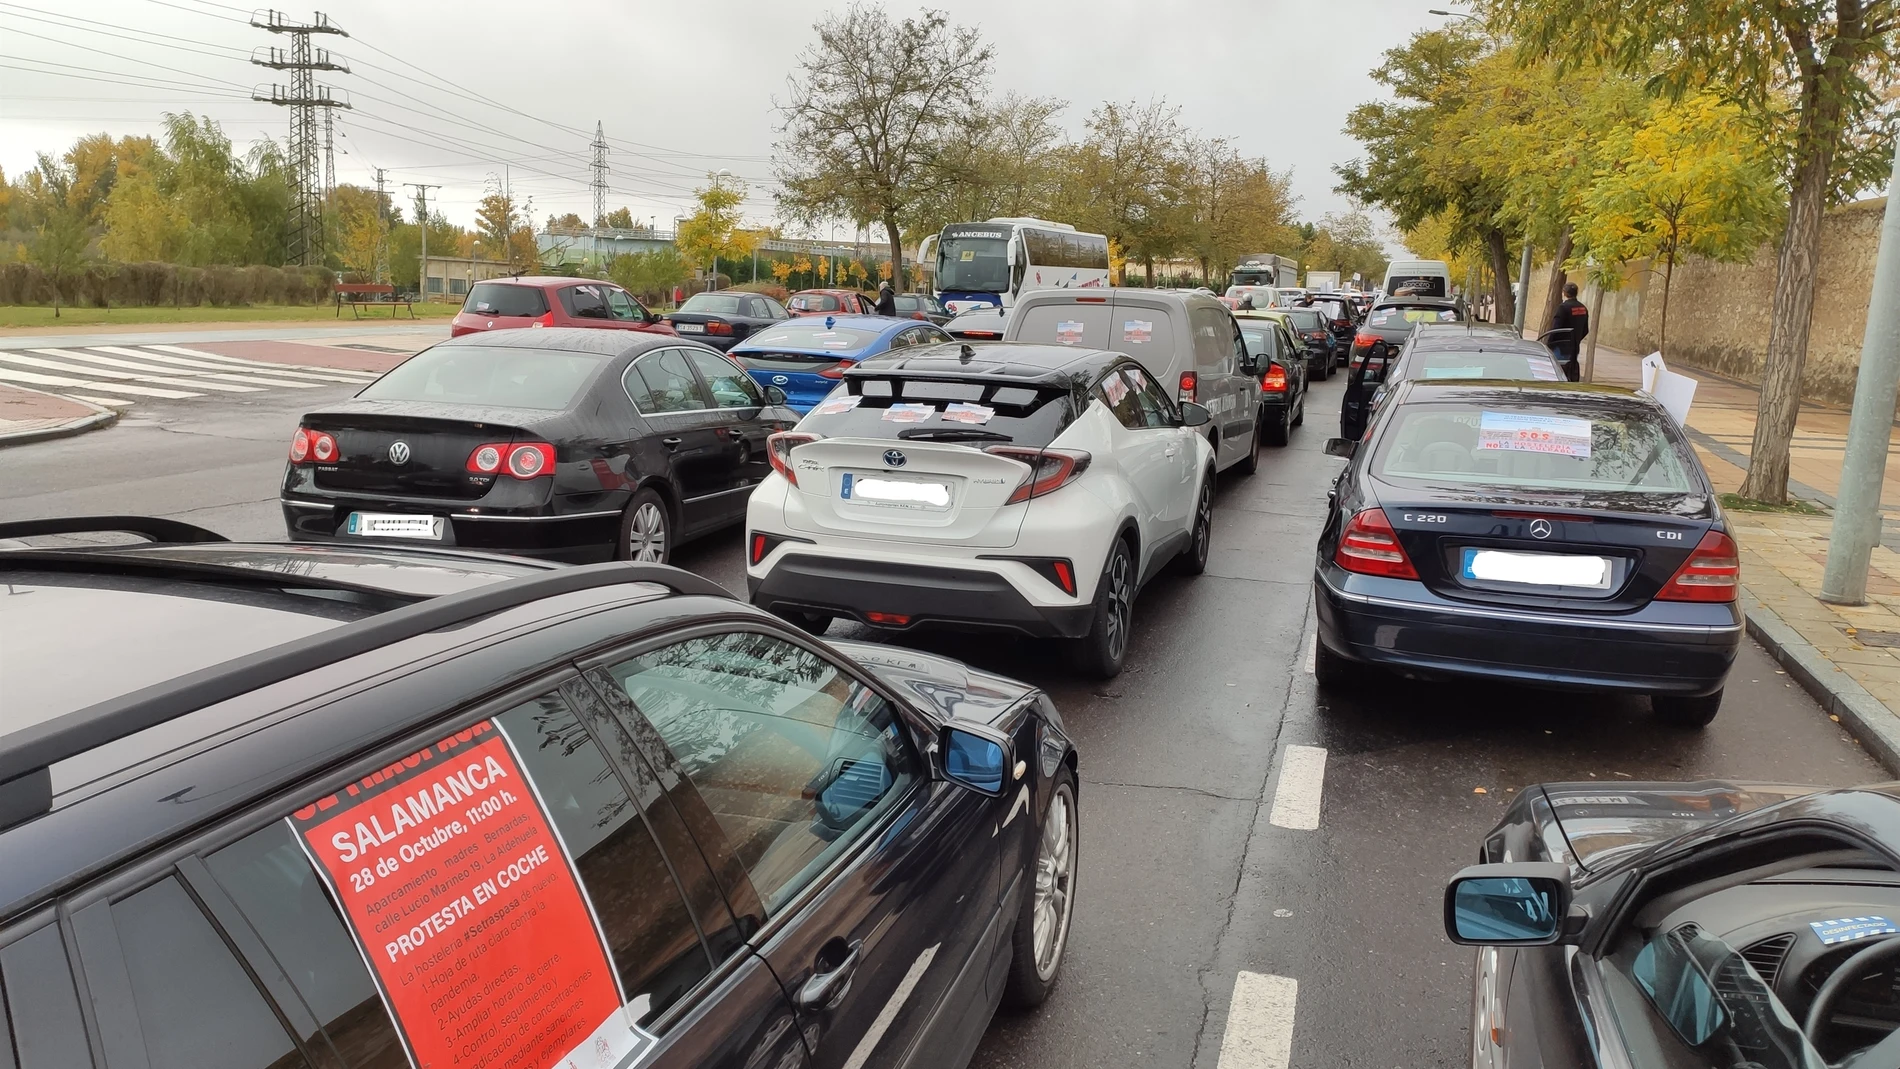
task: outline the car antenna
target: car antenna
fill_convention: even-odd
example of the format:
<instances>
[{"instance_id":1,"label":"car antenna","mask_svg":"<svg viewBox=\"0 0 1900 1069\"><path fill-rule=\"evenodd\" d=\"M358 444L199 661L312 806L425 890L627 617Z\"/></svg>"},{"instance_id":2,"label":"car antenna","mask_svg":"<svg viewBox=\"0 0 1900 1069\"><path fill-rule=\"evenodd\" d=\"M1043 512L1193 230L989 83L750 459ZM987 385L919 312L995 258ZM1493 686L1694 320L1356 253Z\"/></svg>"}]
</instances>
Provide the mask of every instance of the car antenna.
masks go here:
<instances>
[{"instance_id":1,"label":"car antenna","mask_svg":"<svg viewBox=\"0 0 1900 1069\"><path fill-rule=\"evenodd\" d=\"M959 358L961 363L969 363L974 357L975 353L973 347L967 343L961 344Z\"/></svg>"},{"instance_id":2,"label":"car antenna","mask_svg":"<svg viewBox=\"0 0 1900 1069\"><path fill-rule=\"evenodd\" d=\"M835 317L828 315L825 319L824 324L825 328L829 330L833 328L835 323Z\"/></svg>"}]
</instances>

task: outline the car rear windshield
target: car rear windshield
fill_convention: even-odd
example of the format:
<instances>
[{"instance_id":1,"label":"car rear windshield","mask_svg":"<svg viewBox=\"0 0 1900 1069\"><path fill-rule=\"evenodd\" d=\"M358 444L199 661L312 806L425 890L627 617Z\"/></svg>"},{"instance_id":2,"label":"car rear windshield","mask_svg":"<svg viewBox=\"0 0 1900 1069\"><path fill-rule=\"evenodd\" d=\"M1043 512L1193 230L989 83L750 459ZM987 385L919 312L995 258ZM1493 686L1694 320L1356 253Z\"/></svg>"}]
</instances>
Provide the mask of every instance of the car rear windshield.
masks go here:
<instances>
[{"instance_id":1,"label":"car rear windshield","mask_svg":"<svg viewBox=\"0 0 1900 1069\"><path fill-rule=\"evenodd\" d=\"M740 295L700 293L690 297L677 309L682 312L720 314L725 315L740 314L742 308Z\"/></svg>"},{"instance_id":2,"label":"car rear windshield","mask_svg":"<svg viewBox=\"0 0 1900 1069\"><path fill-rule=\"evenodd\" d=\"M564 409L605 360L603 356L575 352L506 347L445 345L422 351L383 376L357 395L366 400L432 402L554 410Z\"/></svg>"},{"instance_id":3,"label":"car rear windshield","mask_svg":"<svg viewBox=\"0 0 1900 1069\"><path fill-rule=\"evenodd\" d=\"M1697 488L1675 440L1658 417L1594 407L1513 406L1472 403L1421 403L1402 406L1381 435L1372 467L1379 478L1532 489L1666 493L1687 493Z\"/></svg>"},{"instance_id":4,"label":"car rear windshield","mask_svg":"<svg viewBox=\"0 0 1900 1069\"><path fill-rule=\"evenodd\" d=\"M1367 328L1393 327L1424 322L1458 322L1463 320L1456 309L1438 305L1394 305L1388 304L1371 309L1366 321Z\"/></svg>"},{"instance_id":5,"label":"car rear windshield","mask_svg":"<svg viewBox=\"0 0 1900 1069\"><path fill-rule=\"evenodd\" d=\"M470 290L464 305L464 311L477 314L504 317L535 317L547 314L550 310L544 291L537 287L519 284L495 282L479 282Z\"/></svg>"},{"instance_id":6,"label":"car rear windshield","mask_svg":"<svg viewBox=\"0 0 1900 1069\"><path fill-rule=\"evenodd\" d=\"M827 326L824 318L812 317L789 320L776 324L748 340L747 348L786 348L854 352L870 345L877 339L875 333L838 326Z\"/></svg>"},{"instance_id":7,"label":"car rear windshield","mask_svg":"<svg viewBox=\"0 0 1900 1069\"><path fill-rule=\"evenodd\" d=\"M1320 313L1311 310L1301 309L1288 312L1289 321L1296 330L1303 331L1317 331L1323 329L1326 324Z\"/></svg>"},{"instance_id":8,"label":"car rear windshield","mask_svg":"<svg viewBox=\"0 0 1900 1069\"><path fill-rule=\"evenodd\" d=\"M1404 377L1414 379L1486 379L1562 381L1565 377L1553 358L1544 354L1509 352L1458 352L1434 351L1420 353L1407 362Z\"/></svg>"},{"instance_id":9,"label":"car rear windshield","mask_svg":"<svg viewBox=\"0 0 1900 1069\"><path fill-rule=\"evenodd\" d=\"M1322 315L1334 319L1343 319L1348 318L1347 303L1342 299L1321 299L1312 301L1309 307Z\"/></svg>"},{"instance_id":10,"label":"car rear windshield","mask_svg":"<svg viewBox=\"0 0 1900 1069\"><path fill-rule=\"evenodd\" d=\"M842 304L838 297L828 294L801 294L791 297L787 302L789 308L801 311L823 312L841 310Z\"/></svg>"},{"instance_id":11,"label":"car rear windshield","mask_svg":"<svg viewBox=\"0 0 1900 1069\"><path fill-rule=\"evenodd\" d=\"M1057 384L933 381L898 376L861 378L854 374L817 406L798 424L798 429L831 438L846 437L967 442L975 445L1004 443L1036 447L1047 446L1071 424L1088 404L1088 383Z\"/></svg>"},{"instance_id":12,"label":"car rear windshield","mask_svg":"<svg viewBox=\"0 0 1900 1069\"><path fill-rule=\"evenodd\" d=\"M1007 340L1059 344L1121 352L1146 362L1159 353L1158 361L1148 366L1169 367L1176 347L1172 321L1166 309L1107 305L1103 303L1061 303L1036 304L1013 313Z\"/></svg>"}]
</instances>

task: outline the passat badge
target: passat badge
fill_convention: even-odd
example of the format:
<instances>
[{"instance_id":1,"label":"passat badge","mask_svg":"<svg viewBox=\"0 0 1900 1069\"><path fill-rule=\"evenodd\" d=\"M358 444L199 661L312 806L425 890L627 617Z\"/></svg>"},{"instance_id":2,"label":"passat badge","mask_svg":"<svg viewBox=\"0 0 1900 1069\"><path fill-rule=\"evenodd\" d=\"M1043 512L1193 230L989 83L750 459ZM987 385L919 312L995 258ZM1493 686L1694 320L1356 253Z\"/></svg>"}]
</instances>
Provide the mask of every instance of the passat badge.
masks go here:
<instances>
[{"instance_id":1,"label":"passat badge","mask_svg":"<svg viewBox=\"0 0 1900 1069\"><path fill-rule=\"evenodd\" d=\"M411 447L404 441L398 440L389 447L388 456L392 462L399 465L407 463L411 455Z\"/></svg>"},{"instance_id":2,"label":"passat badge","mask_svg":"<svg viewBox=\"0 0 1900 1069\"><path fill-rule=\"evenodd\" d=\"M1539 518L1531 521L1529 525L1529 533L1534 537L1540 539L1548 538L1552 532L1552 524L1546 519Z\"/></svg>"},{"instance_id":3,"label":"passat badge","mask_svg":"<svg viewBox=\"0 0 1900 1069\"><path fill-rule=\"evenodd\" d=\"M886 451L883 455L884 462L887 466L894 467L903 467L907 462L907 456L902 452L895 449L891 449Z\"/></svg>"}]
</instances>

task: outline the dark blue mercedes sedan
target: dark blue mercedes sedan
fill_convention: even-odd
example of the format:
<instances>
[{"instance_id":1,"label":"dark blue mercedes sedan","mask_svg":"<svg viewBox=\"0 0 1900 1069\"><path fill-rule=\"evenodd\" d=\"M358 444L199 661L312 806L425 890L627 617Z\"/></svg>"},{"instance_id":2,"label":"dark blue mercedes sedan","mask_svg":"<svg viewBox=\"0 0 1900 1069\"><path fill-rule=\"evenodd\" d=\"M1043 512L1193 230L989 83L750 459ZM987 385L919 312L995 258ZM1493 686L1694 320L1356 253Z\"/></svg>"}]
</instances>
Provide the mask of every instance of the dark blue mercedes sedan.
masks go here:
<instances>
[{"instance_id":1,"label":"dark blue mercedes sedan","mask_svg":"<svg viewBox=\"0 0 1900 1069\"><path fill-rule=\"evenodd\" d=\"M1473 677L1564 689L1604 689L1647 694L1662 719L1697 728L1713 720L1742 635L1738 552L1706 474L1672 417L1651 398L1614 387L1475 380L1401 382L1380 408L1364 441L1330 440L1326 451L1351 458L1334 488L1314 567L1318 630L1314 672L1322 686L1344 686L1358 662L1422 678Z\"/></svg>"},{"instance_id":2,"label":"dark blue mercedes sedan","mask_svg":"<svg viewBox=\"0 0 1900 1069\"><path fill-rule=\"evenodd\" d=\"M232 542L177 521L112 516L0 524L0 584L0 626L8 661L0 740L0 1065L74 1067L406 1067L742 1069L897 1065L951 1069L966 1065L998 1005L1036 1006L1056 983L1066 952L1077 869L1077 759L1053 703L1035 688L927 654L863 644L825 644L689 572L637 561L574 567L439 547ZM85 548L34 547L37 536L118 532L152 541Z\"/></svg>"}]
</instances>

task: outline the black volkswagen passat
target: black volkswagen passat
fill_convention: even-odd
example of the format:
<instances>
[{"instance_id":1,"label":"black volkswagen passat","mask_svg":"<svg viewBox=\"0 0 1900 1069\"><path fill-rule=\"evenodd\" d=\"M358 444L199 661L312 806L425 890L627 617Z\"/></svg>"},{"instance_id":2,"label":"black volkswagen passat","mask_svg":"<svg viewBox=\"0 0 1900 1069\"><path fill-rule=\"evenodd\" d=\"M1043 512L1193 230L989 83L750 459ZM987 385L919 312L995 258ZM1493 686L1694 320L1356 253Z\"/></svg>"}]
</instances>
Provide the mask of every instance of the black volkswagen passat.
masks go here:
<instances>
[{"instance_id":1,"label":"black volkswagen passat","mask_svg":"<svg viewBox=\"0 0 1900 1069\"><path fill-rule=\"evenodd\" d=\"M1321 685L1341 686L1359 661L1418 677L1479 677L1547 687L1648 693L1659 717L1688 726L1702 727L1714 717L1743 632L1737 551L1705 473L1671 418L1653 399L1609 386L1442 381L1399 383L1362 442L1331 439L1327 452L1352 458L1335 485L1315 564L1318 625L1315 671Z\"/></svg>"},{"instance_id":2,"label":"black volkswagen passat","mask_svg":"<svg viewBox=\"0 0 1900 1069\"><path fill-rule=\"evenodd\" d=\"M306 414L293 436L280 500L292 540L427 544L507 552L572 562L619 559L666 562L677 543L742 520L749 490L769 472L765 439L797 421L776 387L761 387L725 354L678 338L566 328L489 333L449 340L416 354L343 404Z\"/></svg>"}]
</instances>

